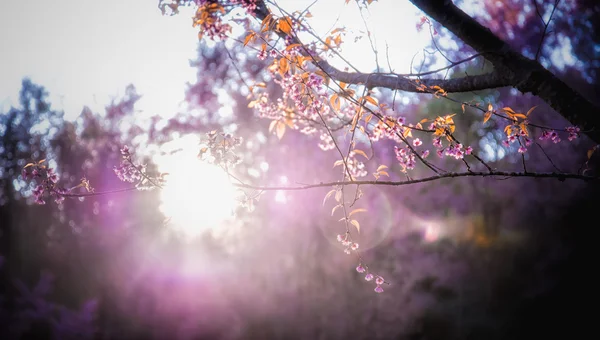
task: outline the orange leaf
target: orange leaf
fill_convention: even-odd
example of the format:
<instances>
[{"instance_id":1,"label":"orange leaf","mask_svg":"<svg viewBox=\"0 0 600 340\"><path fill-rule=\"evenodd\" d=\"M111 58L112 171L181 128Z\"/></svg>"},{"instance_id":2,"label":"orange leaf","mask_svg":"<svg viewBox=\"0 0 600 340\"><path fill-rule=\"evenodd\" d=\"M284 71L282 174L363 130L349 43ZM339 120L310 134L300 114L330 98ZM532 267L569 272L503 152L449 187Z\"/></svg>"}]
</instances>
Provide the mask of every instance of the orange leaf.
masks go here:
<instances>
[{"instance_id":1,"label":"orange leaf","mask_svg":"<svg viewBox=\"0 0 600 340\"><path fill-rule=\"evenodd\" d=\"M272 120L269 126L269 132L272 132L274 128L278 121L277 120L273 120L273 122Z\"/></svg>"},{"instance_id":2,"label":"orange leaf","mask_svg":"<svg viewBox=\"0 0 600 340\"><path fill-rule=\"evenodd\" d=\"M331 216L333 216L335 212L338 208L343 207L341 206L343 205L339 204L335 206L334 206L331 213Z\"/></svg>"},{"instance_id":3,"label":"orange leaf","mask_svg":"<svg viewBox=\"0 0 600 340\"><path fill-rule=\"evenodd\" d=\"M588 160L591 159L592 156L595 151L598 147L597 145L591 148L591 149L587 151L587 156Z\"/></svg>"},{"instance_id":4,"label":"orange leaf","mask_svg":"<svg viewBox=\"0 0 600 340\"><path fill-rule=\"evenodd\" d=\"M323 205L324 205L328 198L332 196L336 191L334 188L333 190L329 191L326 195L323 201Z\"/></svg>"},{"instance_id":5,"label":"orange leaf","mask_svg":"<svg viewBox=\"0 0 600 340\"><path fill-rule=\"evenodd\" d=\"M363 212L367 212L367 209L362 208L359 208L355 209L348 214L348 218L349 217L357 213Z\"/></svg>"},{"instance_id":6,"label":"orange leaf","mask_svg":"<svg viewBox=\"0 0 600 340\"><path fill-rule=\"evenodd\" d=\"M280 139L282 138L284 134L286 129L286 125L284 123L280 122L278 122L276 129L276 134L279 140Z\"/></svg>"},{"instance_id":7,"label":"orange leaf","mask_svg":"<svg viewBox=\"0 0 600 340\"><path fill-rule=\"evenodd\" d=\"M263 31L265 31L269 29L270 23L272 19L272 14L268 14L263 20L261 24L262 30Z\"/></svg>"},{"instance_id":8,"label":"orange leaf","mask_svg":"<svg viewBox=\"0 0 600 340\"><path fill-rule=\"evenodd\" d=\"M363 97L366 101L376 106L378 106L378 102L377 99L374 98L370 96L366 96L364 97Z\"/></svg>"},{"instance_id":9,"label":"orange leaf","mask_svg":"<svg viewBox=\"0 0 600 340\"><path fill-rule=\"evenodd\" d=\"M341 102L338 95L337 94L333 94L330 99L330 103L333 108L337 111L339 111L340 110Z\"/></svg>"},{"instance_id":10,"label":"orange leaf","mask_svg":"<svg viewBox=\"0 0 600 340\"><path fill-rule=\"evenodd\" d=\"M367 160L369 159L366 153L363 151L359 149L354 149L353 151L354 153L359 154L366 158Z\"/></svg>"},{"instance_id":11,"label":"orange leaf","mask_svg":"<svg viewBox=\"0 0 600 340\"><path fill-rule=\"evenodd\" d=\"M389 167L385 165L381 165L377 168L376 172L380 172L380 171L388 168Z\"/></svg>"},{"instance_id":12,"label":"orange leaf","mask_svg":"<svg viewBox=\"0 0 600 340\"><path fill-rule=\"evenodd\" d=\"M296 47L302 46L302 45L298 43L293 43L295 44L291 44L286 47L286 51L288 51Z\"/></svg>"},{"instance_id":13,"label":"orange leaf","mask_svg":"<svg viewBox=\"0 0 600 340\"><path fill-rule=\"evenodd\" d=\"M491 117L492 113L491 111L487 111L484 116L483 124L484 123L486 123Z\"/></svg>"},{"instance_id":14,"label":"orange leaf","mask_svg":"<svg viewBox=\"0 0 600 340\"><path fill-rule=\"evenodd\" d=\"M291 24L291 20L287 17L283 17L278 20L278 22L277 26L279 30L289 35L291 32L292 27Z\"/></svg>"},{"instance_id":15,"label":"orange leaf","mask_svg":"<svg viewBox=\"0 0 600 340\"><path fill-rule=\"evenodd\" d=\"M349 222L357 228L357 232L361 233L360 232L360 226L359 222L355 220L352 220Z\"/></svg>"},{"instance_id":16,"label":"orange leaf","mask_svg":"<svg viewBox=\"0 0 600 340\"><path fill-rule=\"evenodd\" d=\"M537 106L538 105L534 106L529 110L528 111L526 114L526 116L530 116L529 115Z\"/></svg>"},{"instance_id":17,"label":"orange leaf","mask_svg":"<svg viewBox=\"0 0 600 340\"><path fill-rule=\"evenodd\" d=\"M513 114L517 114L516 113L512 108L508 107L504 107L502 110L502 111Z\"/></svg>"},{"instance_id":18,"label":"orange leaf","mask_svg":"<svg viewBox=\"0 0 600 340\"><path fill-rule=\"evenodd\" d=\"M246 37L244 41L243 46L246 46L249 42L255 38L255 32L250 32Z\"/></svg>"},{"instance_id":19,"label":"orange leaf","mask_svg":"<svg viewBox=\"0 0 600 340\"><path fill-rule=\"evenodd\" d=\"M279 60L279 72L282 77L283 77L286 72L288 71L289 67L287 59L284 57L280 59Z\"/></svg>"}]
</instances>

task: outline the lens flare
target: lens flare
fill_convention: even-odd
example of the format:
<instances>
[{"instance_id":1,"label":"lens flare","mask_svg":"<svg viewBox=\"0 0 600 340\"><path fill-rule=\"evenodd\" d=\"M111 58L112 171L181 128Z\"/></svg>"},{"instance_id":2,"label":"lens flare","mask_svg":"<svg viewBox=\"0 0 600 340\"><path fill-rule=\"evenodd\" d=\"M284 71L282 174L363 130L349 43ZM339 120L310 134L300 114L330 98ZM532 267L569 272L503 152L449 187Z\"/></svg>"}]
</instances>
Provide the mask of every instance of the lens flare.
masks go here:
<instances>
[{"instance_id":1,"label":"lens flare","mask_svg":"<svg viewBox=\"0 0 600 340\"><path fill-rule=\"evenodd\" d=\"M197 142L192 141L182 148L184 150L165 156L160 157L157 163L161 172L168 172L167 181L161 192L161 211L169 220L169 225L173 227L178 231L189 237L194 237L205 231L217 228L232 216L235 206L235 190L225 172L216 166L205 163L197 159Z\"/></svg>"}]
</instances>

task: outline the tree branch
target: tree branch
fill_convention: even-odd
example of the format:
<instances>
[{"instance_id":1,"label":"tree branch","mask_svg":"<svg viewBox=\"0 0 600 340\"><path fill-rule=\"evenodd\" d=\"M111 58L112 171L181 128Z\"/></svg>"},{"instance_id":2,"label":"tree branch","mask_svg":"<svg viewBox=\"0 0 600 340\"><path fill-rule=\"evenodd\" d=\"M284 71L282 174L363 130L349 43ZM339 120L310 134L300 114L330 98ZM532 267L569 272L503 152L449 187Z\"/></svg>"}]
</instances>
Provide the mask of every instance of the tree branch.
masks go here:
<instances>
[{"instance_id":1,"label":"tree branch","mask_svg":"<svg viewBox=\"0 0 600 340\"><path fill-rule=\"evenodd\" d=\"M402 181L351 181L323 182L316 184L296 186L258 186L246 184L234 184L236 187L256 190L271 191L275 190L290 191L304 190L314 188L341 186L354 185L373 185L396 186L400 186L428 182L446 178L469 177L497 177L512 178L521 177L544 178L554 178L563 181L567 179L576 179L588 181L600 179L600 178L575 174L549 173L515 172L494 171L490 172L458 172L446 173L418 179L414 179Z\"/></svg>"},{"instance_id":2,"label":"tree branch","mask_svg":"<svg viewBox=\"0 0 600 340\"><path fill-rule=\"evenodd\" d=\"M332 66L324 60L319 60L317 66L321 68L335 80L350 84L362 84L369 88L381 87L393 90L399 90L408 92L425 93L431 93L431 92L418 90L415 81L399 75L371 73L349 72L341 71ZM512 80L500 72L493 72L484 75L468 76L446 80L440 79L420 79L420 83L429 87L436 85L440 87L449 93L477 91L487 89L510 86Z\"/></svg>"},{"instance_id":3,"label":"tree branch","mask_svg":"<svg viewBox=\"0 0 600 340\"><path fill-rule=\"evenodd\" d=\"M359 84L364 85L368 88L373 88L378 87L408 92L423 93L432 93L429 91L423 91L418 89L414 81L403 76L390 73L373 73L351 72L342 71L329 64L326 60L313 55L316 66L329 75L332 79L349 84ZM420 83L429 86L439 86L449 93L460 92L468 92L501 87L510 86L512 79L506 77L504 73L500 72L493 72L488 74L443 80L444 79L420 79ZM254 13L255 17L261 21L265 19L270 12L263 1L257 1L258 8ZM295 36L289 35L295 43L302 44ZM282 37L288 36L280 31L276 32ZM449 66L458 65L462 61ZM306 55L306 51L300 52ZM469 60L475 58L473 57L466 59Z\"/></svg>"},{"instance_id":4,"label":"tree branch","mask_svg":"<svg viewBox=\"0 0 600 340\"><path fill-rule=\"evenodd\" d=\"M510 85L525 93L530 92L543 100L574 125L578 126L584 130L588 130L587 135L596 142L600 144L600 109L545 68L538 62L525 57L513 49L488 29L454 5L451 0L409 0L416 6L466 43L479 52L487 52L486 57L494 66L497 71L505 74L510 80Z\"/></svg>"}]
</instances>

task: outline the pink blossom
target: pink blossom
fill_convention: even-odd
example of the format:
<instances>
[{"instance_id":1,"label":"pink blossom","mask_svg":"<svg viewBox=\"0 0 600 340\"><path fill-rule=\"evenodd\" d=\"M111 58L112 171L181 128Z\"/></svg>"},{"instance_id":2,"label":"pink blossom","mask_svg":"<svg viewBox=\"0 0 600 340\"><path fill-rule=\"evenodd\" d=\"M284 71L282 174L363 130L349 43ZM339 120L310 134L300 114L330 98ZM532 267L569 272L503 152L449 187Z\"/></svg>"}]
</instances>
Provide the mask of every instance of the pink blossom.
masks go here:
<instances>
[{"instance_id":1,"label":"pink blossom","mask_svg":"<svg viewBox=\"0 0 600 340\"><path fill-rule=\"evenodd\" d=\"M413 146L417 147L421 145L422 145L422 141L418 138L417 138L413 140Z\"/></svg>"},{"instance_id":2,"label":"pink blossom","mask_svg":"<svg viewBox=\"0 0 600 340\"><path fill-rule=\"evenodd\" d=\"M378 285L374 290L375 292L380 293L384 292L383 288L382 287Z\"/></svg>"},{"instance_id":3,"label":"pink blossom","mask_svg":"<svg viewBox=\"0 0 600 340\"><path fill-rule=\"evenodd\" d=\"M262 50L257 54L257 58L260 60L265 60L267 57L267 52L263 50Z\"/></svg>"},{"instance_id":4,"label":"pink blossom","mask_svg":"<svg viewBox=\"0 0 600 340\"><path fill-rule=\"evenodd\" d=\"M578 138L579 136L580 128L575 126L571 126L566 128L567 132L569 132L569 135L568 140L571 141Z\"/></svg>"}]
</instances>

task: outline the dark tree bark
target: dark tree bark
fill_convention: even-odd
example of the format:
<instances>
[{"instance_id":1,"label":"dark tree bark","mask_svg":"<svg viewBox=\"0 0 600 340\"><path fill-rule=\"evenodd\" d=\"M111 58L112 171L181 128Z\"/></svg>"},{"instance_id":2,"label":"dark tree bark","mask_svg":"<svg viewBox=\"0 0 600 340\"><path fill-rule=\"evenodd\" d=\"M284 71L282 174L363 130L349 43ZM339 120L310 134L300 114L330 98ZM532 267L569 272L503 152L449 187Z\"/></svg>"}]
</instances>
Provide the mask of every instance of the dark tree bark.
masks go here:
<instances>
[{"instance_id":1,"label":"dark tree bark","mask_svg":"<svg viewBox=\"0 0 600 340\"><path fill-rule=\"evenodd\" d=\"M587 135L596 142L600 144L600 109L545 68L538 62L525 57L513 49L489 30L457 7L449 0L411 0L412 3L432 18L437 21L467 44L480 53L486 52L486 58L493 64L496 71L504 73L510 80L510 85L524 93L531 93L542 99L571 123L578 126L584 130L588 130Z\"/></svg>"}]
</instances>

